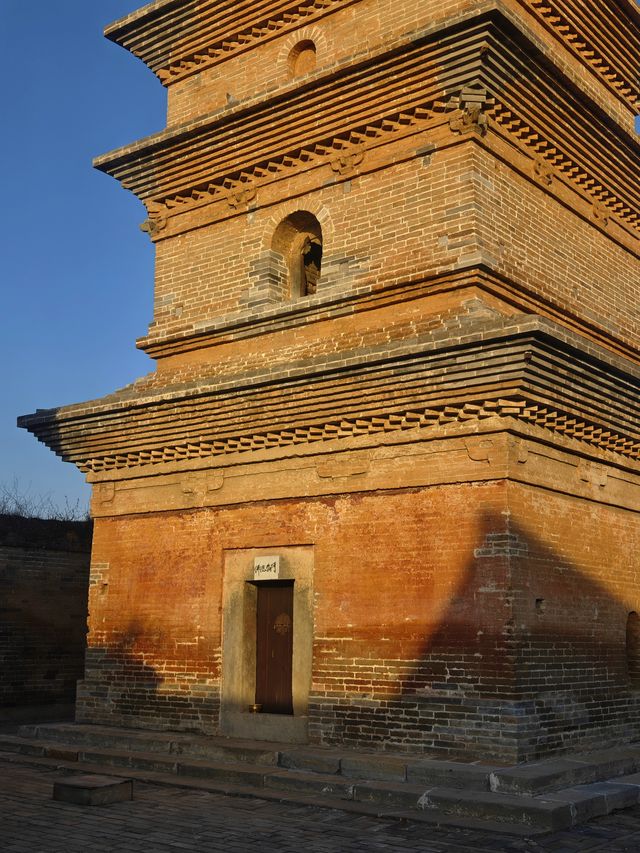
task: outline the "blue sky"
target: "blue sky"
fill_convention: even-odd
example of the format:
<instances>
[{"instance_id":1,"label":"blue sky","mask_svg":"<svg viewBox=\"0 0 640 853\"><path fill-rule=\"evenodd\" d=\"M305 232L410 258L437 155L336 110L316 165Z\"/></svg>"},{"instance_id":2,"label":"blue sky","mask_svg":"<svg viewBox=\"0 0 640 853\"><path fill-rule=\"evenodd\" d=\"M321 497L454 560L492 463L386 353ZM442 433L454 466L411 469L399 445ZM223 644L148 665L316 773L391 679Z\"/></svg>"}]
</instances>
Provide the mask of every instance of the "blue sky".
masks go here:
<instances>
[{"instance_id":1,"label":"blue sky","mask_svg":"<svg viewBox=\"0 0 640 853\"><path fill-rule=\"evenodd\" d=\"M0 484L18 480L22 489L34 495L49 495L56 504L87 502L89 491L76 467L62 461L29 434L16 428L16 416L36 410L95 398L118 388L151 369L151 360L135 349L134 340L145 332L152 315L153 255L151 243L137 226L145 219L144 207L112 179L92 169L92 157L164 127L166 92L145 65L101 35L105 25L144 4L135 0L67 0L29 4L21 0L0 0L0 49L7 75L3 98L3 132L0 136L3 202L0 214L0 286L4 318L0 349L2 369L2 403L0 409Z\"/></svg>"}]
</instances>

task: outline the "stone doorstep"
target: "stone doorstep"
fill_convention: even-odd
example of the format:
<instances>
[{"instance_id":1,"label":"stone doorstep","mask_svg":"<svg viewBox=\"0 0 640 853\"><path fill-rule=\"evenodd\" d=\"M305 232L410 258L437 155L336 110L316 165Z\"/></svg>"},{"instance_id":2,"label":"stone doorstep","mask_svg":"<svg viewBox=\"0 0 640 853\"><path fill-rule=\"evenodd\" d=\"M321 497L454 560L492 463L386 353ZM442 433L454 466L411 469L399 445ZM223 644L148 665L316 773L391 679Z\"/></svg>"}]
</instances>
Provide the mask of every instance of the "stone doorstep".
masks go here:
<instances>
[{"instance_id":1,"label":"stone doorstep","mask_svg":"<svg viewBox=\"0 0 640 853\"><path fill-rule=\"evenodd\" d=\"M137 782L177 788L192 789L230 796L261 799L291 805L330 809L389 820L414 821L433 826L452 826L466 829L490 831L516 836L530 836L543 833L545 829L502 821L496 822L441 811L435 808L425 811L390 806L383 802L340 799L321 793L306 793L275 788L263 788L259 789L233 784L220 780L182 776L174 776L170 774L126 768L126 778ZM42 756L25 756L15 753L4 753L0 752L0 760L73 772L81 769L66 762L60 763ZM98 774L105 769L100 766L83 765L82 772ZM113 775L118 778L118 770L114 768Z\"/></svg>"},{"instance_id":2,"label":"stone doorstep","mask_svg":"<svg viewBox=\"0 0 640 853\"><path fill-rule=\"evenodd\" d=\"M83 724L55 724L51 725L28 725L20 728L20 735L26 740L43 740L77 745L78 750L94 747L98 750L123 750L141 753L154 752L179 756L178 761L196 759L277 766L288 769L324 773L337 773L349 778L387 781L407 781L411 783L489 790L489 773L499 770L498 766L477 762L467 763L425 758L411 759L405 754L386 754L361 752L322 747L294 747L289 744L259 742L219 737L209 737L166 732L158 733Z\"/></svg>"},{"instance_id":3,"label":"stone doorstep","mask_svg":"<svg viewBox=\"0 0 640 853\"><path fill-rule=\"evenodd\" d=\"M569 827L575 824L574 814L571 801L550 801L540 798L533 798L487 792L466 791L437 788L425 792L418 805L425 810L435 808L449 814L488 819L494 821L521 824L538 828L547 831L555 831Z\"/></svg>"},{"instance_id":4,"label":"stone doorstep","mask_svg":"<svg viewBox=\"0 0 640 853\"><path fill-rule=\"evenodd\" d=\"M267 743L220 737L210 737L169 732L152 732L111 727L68 723L47 725L30 725L21 727L20 732L25 740L39 739L111 749L133 751L141 753L160 752L181 756L182 760L200 759L231 763L261 764L311 772L336 773L350 778L386 781L403 781L424 786L482 790L490 790L499 793L533 796L578 785L607 780L640 771L640 747L624 747L538 761L511 767L500 767L479 762L466 763L434 758L411 759L405 754L384 754L353 751L322 747L293 747L289 744Z\"/></svg>"}]
</instances>

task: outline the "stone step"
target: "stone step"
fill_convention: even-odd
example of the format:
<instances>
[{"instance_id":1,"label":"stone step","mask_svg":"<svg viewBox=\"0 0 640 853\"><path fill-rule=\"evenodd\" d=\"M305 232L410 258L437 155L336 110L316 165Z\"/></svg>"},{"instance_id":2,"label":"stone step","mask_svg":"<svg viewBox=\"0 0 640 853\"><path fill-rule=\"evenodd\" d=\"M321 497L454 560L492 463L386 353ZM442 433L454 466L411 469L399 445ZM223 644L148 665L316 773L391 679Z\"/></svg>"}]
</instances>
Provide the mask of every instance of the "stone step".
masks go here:
<instances>
[{"instance_id":1,"label":"stone step","mask_svg":"<svg viewBox=\"0 0 640 853\"><path fill-rule=\"evenodd\" d=\"M621 748L614 750L588 753L582 756L564 757L529 763L509 768L496 768L490 775L490 789L496 792L528 796L534 796L575 786L612 779L640 771L640 748Z\"/></svg>"},{"instance_id":2,"label":"stone step","mask_svg":"<svg viewBox=\"0 0 640 853\"><path fill-rule=\"evenodd\" d=\"M283 767L287 769L340 774L349 778L409 783L429 786L488 790L490 773L500 768L492 765L468 764L438 759L410 759L404 756L343 752L320 747L314 749L273 744L268 746L245 741L216 737L204 737L172 732L149 732L111 727L68 723L48 725L44 724L21 726L20 733L23 738L76 745L80 748L112 749L175 755L198 759L225 762L231 764L241 763Z\"/></svg>"},{"instance_id":3,"label":"stone step","mask_svg":"<svg viewBox=\"0 0 640 853\"><path fill-rule=\"evenodd\" d=\"M277 788L287 791L294 791L305 793L321 794L340 799L353 800L354 785L352 781L337 774L331 775L311 772L282 769L278 772L265 775L265 786L269 788Z\"/></svg>"},{"instance_id":4,"label":"stone step","mask_svg":"<svg viewBox=\"0 0 640 853\"><path fill-rule=\"evenodd\" d=\"M421 799L419 806L427 812L433 808L445 814L491 821L513 823L526 826L539 831L555 831L575 825L570 802L549 801L542 798L533 798L488 792L468 791L457 789L435 788L426 792Z\"/></svg>"},{"instance_id":5,"label":"stone step","mask_svg":"<svg viewBox=\"0 0 640 853\"><path fill-rule=\"evenodd\" d=\"M253 764L276 765L280 754L279 749L272 744L266 745L250 741L221 738L211 738L180 733L160 732L150 732L77 724L23 725L19 731L20 736L29 739L40 739L101 748L189 755L198 758Z\"/></svg>"},{"instance_id":6,"label":"stone step","mask_svg":"<svg viewBox=\"0 0 640 853\"><path fill-rule=\"evenodd\" d=\"M426 811L398 807L396 799L392 803L385 797L360 800L338 798L322 793L272 787L256 787L231 783L226 780L173 774L114 765L109 771L110 775L140 782L178 788L193 789L229 796L255 798L287 804L339 810L351 813L402 821L413 820L435 826L454 826L467 829L486 830L517 836L529 836L541 830L505 821L489 824L482 820L444 812L434 808ZM0 750L0 760L34 766L40 766L72 773L85 773L105 774L105 765L55 760L41 755L30 755ZM368 788L381 783L372 783Z\"/></svg>"},{"instance_id":7,"label":"stone step","mask_svg":"<svg viewBox=\"0 0 640 853\"><path fill-rule=\"evenodd\" d=\"M268 765L220 762L216 762L177 755L109 749L84 748L79 744L63 749L60 744L41 741L31 742L22 740L21 744L13 744L15 751L22 751L26 754L37 755L69 761L77 761L79 765L91 765L126 772L134 769L196 778L220 779L227 783L263 787L266 773L271 769L277 773L286 773ZM5 738L0 738L0 749L11 748L12 744Z\"/></svg>"},{"instance_id":8,"label":"stone step","mask_svg":"<svg viewBox=\"0 0 640 853\"><path fill-rule=\"evenodd\" d=\"M490 775L500 767L476 763L469 764L438 759L419 758L413 759L405 756L358 753L324 748L292 747L288 745L267 744L217 737L205 737L179 733L158 733L79 724L40 724L20 727L20 734L24 739L58 742L83 748L109 749L174 755L197 759L218 761L232 764L241 763L283 767L289 769L342 775L354 779L407 782L428 787L439 786L479 790L488 790Z\"/></svg>"},{"instance_id":9,"label":"stone step","mask_svg":"<svg viewBox=\"0 0 640 853\"><path fill-rule=\"evenodd\" d=\"M615 810L632 806L640 803L640 773L609 781L577 786L537 796L530 796L436 788L426 792L420 803L420 807L426 810L435 809L446 814L452 814L496 822L505 821L522 825L545 831L554 831L570 827L600 815L608 814Z\"/></svg>"},{"instance_id":10,"label":"stone step","mask_svg":"<svg viewBox=\"0 0 640 853\"><path fill-rule=\"evenodd\" d=\"M363 803L375 804L387 810L406 810L413 812L420 808L419 804L425 793L425 787L402 783L367 781L358 781L354 787L354 799Z\"/></svg>"},{"instance_id":11,"label":"stone step","mask_svg":"<svg viewBox=\"0 0 640 853\"><path fill-rule=\"evenodd\" d=\"M470 790L489 790L491 776L502 768L497 766L475 762L467 764L460 762L436 759L418 759L408 762L406 779L408 783L424 785L426 787L441 787Z\"/></svg>"},{"instance_id":12,"label":"stone step","mask_svg":"<svg viewBox=\"0 0 640 853\"><path fill-rule=\"evenodd\" d=\"M14 759L88 772L123 776L230 794L296 802L337 803L343 808L361 807L366 813L409 814L429 822L454 823L479 821L507 827L522 826L536 832L556 830L640 802L640 750L631 748L534 763L508 768L398 755L380 755L321 748L265 745L261 743L169 733L154 733L67 724L22 727L19 735L0 735L0 752Z\"/></svg>"},{"instance_id":13,"label":"stone step","mask_svg":"<svg viewBox=\"0 0 640 853\"><path fill-rule=\"evenodd\" d=\"M78 747L72 744L66 745L61 742L50 742L42 740L33 740L11 735L0 734L0 751L7 753L16 753L38 757L45 757L59 760L78 761Z\"/></svg>"},{"instance_id":14,"label":"stone step","mask_svg":"<svg viewBox=\"0 0 640 853\"><path fill-rule=\"evenodd\" d=\"M30 739L40 739L48 741L60 741L66 744L77 744L100 747L120 749L127 749L136 748L141 751L170 752L175 737L167 733L132 731L102 726L90 726L68 723L66 724L31 724L19 727L19 736Z\"/></svg>"}]
</instances>

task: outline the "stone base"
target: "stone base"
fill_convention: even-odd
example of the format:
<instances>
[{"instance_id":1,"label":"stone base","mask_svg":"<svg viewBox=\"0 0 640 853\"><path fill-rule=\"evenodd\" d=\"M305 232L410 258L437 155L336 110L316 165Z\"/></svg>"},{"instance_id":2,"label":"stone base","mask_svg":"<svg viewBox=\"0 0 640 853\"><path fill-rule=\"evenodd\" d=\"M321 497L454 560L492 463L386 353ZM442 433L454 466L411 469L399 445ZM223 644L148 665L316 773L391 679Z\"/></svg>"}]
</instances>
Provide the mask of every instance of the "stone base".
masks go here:
<instances>
[{"instance_id":1,"label":"stone base","mask_svg":"<svg viewBox=\"0 0 640 853\"><path fill-rule=\"evenodd\" d=\"M74 776L54 783L53 800L81 805L95 806L112 804L118 802L129 801L133 799L133 781L98 775L84 775L80 776Z\"/></svg>"},{"instance_id":2,"label":"stone base","mask_svg":"<svg viewBox=\"0 0 640 853\"><path fill-rule=\"evenodd\" d=\"M304 716L297 717L288 715L260 713L256 714L237 712L227 712L223 717L221 723L221 731L225 736L233 738L244 738L261 741L297 744L306 744L308 740L308 717Z\"/></svg>"}]
</instances>

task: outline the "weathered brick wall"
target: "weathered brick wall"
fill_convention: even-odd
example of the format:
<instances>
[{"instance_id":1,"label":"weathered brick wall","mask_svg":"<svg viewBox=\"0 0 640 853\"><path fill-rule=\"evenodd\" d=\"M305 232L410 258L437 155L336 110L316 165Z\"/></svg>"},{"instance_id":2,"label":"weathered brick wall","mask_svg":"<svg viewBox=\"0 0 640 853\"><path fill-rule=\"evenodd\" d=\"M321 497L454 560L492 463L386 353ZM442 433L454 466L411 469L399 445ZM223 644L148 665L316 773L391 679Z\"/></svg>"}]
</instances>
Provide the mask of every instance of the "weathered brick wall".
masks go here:
<instances>
[{"instance_id":1,"label":"weathered brick wall","mask_svg":"<svg viewBox=\"0 0 640 853\"><path fill-rule=\"evenodd\" d=\"M154 335L204 328L223 316L246 309L254 287L259 283L276 227L293 209L308 209L322 221L324 254L318 299L356 292L358 288L388 286L415 279L418 271L424 278L485 264L515 284L514 300L520 301L522 288L538 301L537 309L543 314L550 305L555 317L574 324L576 317L585 331L592 327L635 348L639 330L633 294L638 285L637 256L571 210L560 205L552 192L519 174L474 142L421 157L312 192L295 203L284 201L158 243ZM369 323L369 340L382 337L380 318L372 314L342 331L336 326L336 339L318 327L319 353L339 346L343 352L361 344L364 324ZM265 347L282 353L282 342L256 339L241 346L241 358L227 362L229 371L243 369L242 359L261 363ZM287 356L291 361L304 357L308 331L286 341ZM202 349L194 355L161 361L160 370L195 359L211 365L211 354ZM389 333L405 338L419 330L413 317L406 328ZM224 371L226 352L215 350L215 370ZM250 310L254 320L260 317L260 308ZM515 309L504 305L499 308L507 314ZM425 315L417 324L430 323ZM386 320L394 322L392 310Z\"/></svg>"},{"instance_id":2,"label":"weathered brick wall","mask_svg":"<svg viewBox=\"0 0 640 853\"><path fill-rule=\"evenodd\" d=\"M622 742L640 728L639 695L630 688L625 655L626 616L637 604L637 550L640 543L640 527L628 525L632 515L616 508L501 482L376 494L277 502L272 504L98 520L92 578L89 656L78 708L81 720L215 732L218 726L224 549L311 543L315 546L313 681L310 694L309 731L311 740L331 744L527 759L581 745ZM624 534L627 544L614 576L610 570L611 542Z\"/></svg>"},{"instance_id":3,"label":"weathered brick wall","mask_svg":"<svg viewBox=\"0 0 640 853\"><path fill-rule=\"evenodd\" d=\"M590 744L625 742L640 734L639 701L628 672L625 625L636 604L637 416L633 406L638 342L637 206L628 55L640 32L617 6L600 55L588 41L607 4L598 0L575 14L579 33L530 0L444 0L435 3L359 0L279 37L255 24L225 59L203 35L221 19L183 20L194 52L155 66L165 79L194 74L170 86L171 125L218 112L217 121L196 123L98 159L98 167L120 179L148 205L147 229L157 248L155 319L140 346L158 359L158 372L104 401L31 417L34 433L91 473L98 519L91 576L89 653L77 707L80 720L215 733L230 707L221 648L232 593L241 612L245 576L234 562L235 588L224 582L228 553L305 546L313 613L308 731L313 742L520 760ZM407 36L404 48L349 75L289 79L288 53L301 38L314 41L320 74L392 46ZM300 285L303 247L317 244L322 229L322 272L307 293ZM510 354L493 343L526 328L533 313L546 317L524 351ZM168 44L141 24L132 41L153 65ZM408 370L411 357L435 352L423 375ZM412 479L421 443L431 444L420 479ZM370 442L371 459L362 465L360 440ZM431 43L419 42L420 28L432 31ZM281 101L263 104L280 87Z\"/></svg>"},{"instance_id":4,"label":"weathered brick wall","mask_svg":"<svg viewBox=\"0 0 640 853\"><path fill-rule=\"evenodd\" d=\"M227 382L242 375L256 379L268 377L290 365L308 365L324 368L344 365L348 357L375 351L381 356L390 355L393 350L414 345L421 341L432 344L435 332L440 335L476 331L484 324L497 324L502 316L507 323L518 311L514 306L473 284L471 278L466 288L460 281L454 292L447 280L441 283L441 291L427 287L405 299L400 295L387 299L383 298L360 311L357 304L349 306L319 307L313 320L299 323L294 335L286 325L273 323L269 334L261 334L255 330L220 335L221 341L212 348L204 348L161 359L157 371L136 382L135 391L139 393L162 387L169 383L181 383L217 379Z\"/></svg>"},{"instance_id":5,"label":"weathered brick wall","mask_svg":"<svg viewBox=\"0 0 640 853\"><path fill-rule=\"evenodd\" d=\"M91 532L88 524L25 519L0 516L0 673L0 707L8 707L73 702L76 691L76 682L83 674Z\"/></svg>"},{"instance_id":6,"label":"weathered brick wall","mask_svg":"<svg viewBox=\"0 0 640 853\"><path fill-rule=\"evenodd\" d=\"M196 325L201 328L218 317L247 307L252 285L257 285L278 223L295 210L308 210L320 220L323 230L323 261L319 295L336 286L348 293L359 286L381 282L392 284L414 276L417 268L426 274L457 268L463 256L473 251L474 209L475 189L468 176L473 163L471 150L457 149L440 152L432 159L420 157L381 172L364 175L350 184L338 183L318 189L296 202L278 200L282 188L277 188L276 205L264 206L249 216L240 216L157 243L155 333Z\"/></svg>"},{"instance_id":7,"label":"weathered brick wall","mask_svg":"<svg viewBox=\"0 0 640 853\"><path fill-rule=\"evenodd\" d=\"M313 684L311 694L311 737L317 740L418 749L446 746L452 735L451 723L445 724L442 696L452 696L451 705L473 696L466 734L472 742L471 729L482 729L476 705L512 695L514 674L504 656L510 640L502 594L507 566L503 557L475 560L474 551L489 535L478 513L461 514L472 487L463 486L405 493L280 502L272 505L97 521L90 609L89 656L79 709L82 720L215 731L217 725L223 549L313 542L315 546L314 594L316 603ZM481 488L483 504L497 518L504 501L504 484Z\"/></svg>"},{"instance_id":8,"label":"weathered brick wall","mask_svg":"<svg viewBox=\"0 0 640 853\"><path fill-rule=\"evenodd\" d=\"M475 153L474 181L478 191L476 201L483 214L477 221L478 242L492 260L492 268L529 288L559 308L565 315L578 316L637 349L640 333L640 324L635 295L640 284L640 274L637 255L619 245L583 218L558 203L553 194L518 174L487 151L478 147Z\"/></svg>"},{"instance_id":9,"label":"weathered brick wall","mask_svg":"<svg viewBox=\"0 0 640 853\"><path fill-rule=\"evenodd\" d=\"M83 719L211 730L217 726L223 549L315 543L315 624L313 714L326 735L340 732L346 742L373 743L376 739L363 721L352 722L360 701L365 715L374 699L389 729L383 738L389 743L412 743L419 749L430 744L429 736L411 708L412 696L426 688L469 692L489 696L509 695L513 674L502 664L505 614L500 607L475 608L476 594L492 600L492 593L477 593L480 586L503 588L504 560L484 560L478 577L472 551L487 535L474 512L462 518L460 510L468 499L468 487L382 495L305 500L187 513L97 520L91 585L89 649L86 680L81 693L80 712ZM505 494L503 485L483 489L485 504L499 510Z\"/></svg>"}]
</instances>

